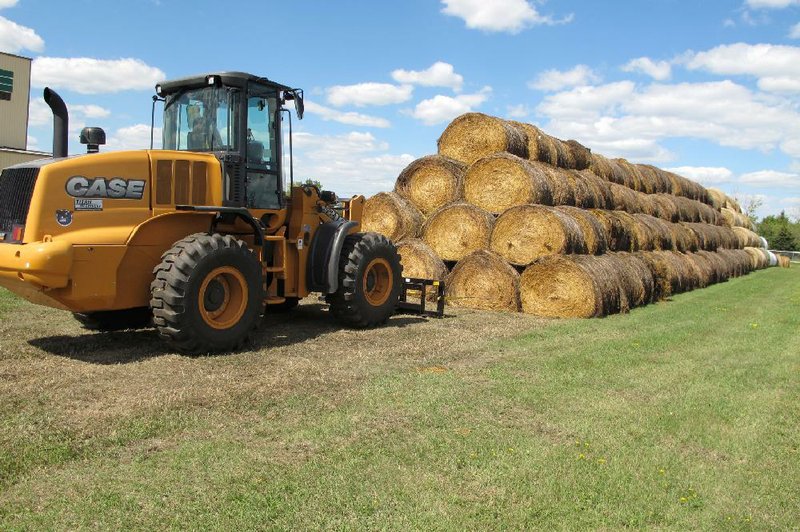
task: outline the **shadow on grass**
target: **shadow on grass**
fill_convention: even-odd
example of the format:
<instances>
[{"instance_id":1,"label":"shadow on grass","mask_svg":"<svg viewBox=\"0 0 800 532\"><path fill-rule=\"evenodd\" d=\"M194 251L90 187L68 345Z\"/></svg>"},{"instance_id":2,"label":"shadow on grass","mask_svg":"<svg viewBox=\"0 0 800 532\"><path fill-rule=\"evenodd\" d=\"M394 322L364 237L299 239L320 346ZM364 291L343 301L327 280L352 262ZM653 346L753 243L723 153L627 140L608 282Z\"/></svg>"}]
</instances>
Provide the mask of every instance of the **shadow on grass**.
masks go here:
<instances>
[{"instance_id":1,"label":"shadow on grass","mask_svg":"<svg viewBox=\"0 0 800 532\"><path fill-rule=\"evenodd\" d=\"M159 337L155 329L124 331L51 336L28 340L29 344L50 354L90 363L103 365L132 363L167 354L181 354L171 349L166 342ZM334 321L327 310L327 306L320 304L304 304L291 311L265 315L258 329L252 334L249 342L243 347L242 351L257 350L273 347L282 347L304 342L343 329L342 325ZM427 321L424 317L396 315L383 327L404 327ZM233 353L212 353L204 356L225 356Z\"/></svg>"}]
</instances>

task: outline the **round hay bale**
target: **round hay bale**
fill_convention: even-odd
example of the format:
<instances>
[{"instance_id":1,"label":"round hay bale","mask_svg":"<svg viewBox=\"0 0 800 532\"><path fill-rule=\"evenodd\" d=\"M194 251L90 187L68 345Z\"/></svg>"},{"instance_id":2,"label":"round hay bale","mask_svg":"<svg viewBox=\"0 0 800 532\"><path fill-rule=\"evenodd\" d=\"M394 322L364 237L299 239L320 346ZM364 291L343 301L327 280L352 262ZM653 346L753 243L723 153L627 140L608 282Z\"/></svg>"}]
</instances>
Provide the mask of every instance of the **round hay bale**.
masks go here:
<instances>
[{"instance_id":1,"label":"round hay bale","mask_svg":"<svg viewBox=\"0 0 800 532\"><path fill-rule=\"evenodd\" d=\"M724 205L724 207L731 209L738 213L742 213L741 208L737 200L730 196L726 195Z\"/></svg>"},{"instance_id":2,"label":"round hay bale","mask_svg":"<svg viewBox=\"0 0 800 532\"><path fill-rule=\"evenodd\" d=\"M756 233L744 227L733 227L732 230L735 234L738 240L738 248L751 247L758 247L761 243L760 239Z\"/></svg>"},{"instance_id":3,"label":"round hay bale","mask_svg":"<svg viewBox=\"0 0 800 532\"><path fill-rule=\"evenodd\" d=\"M646 226L649 234L650 241L645 249L650 250L667 250L674 249L675 245L671 224L663 220L647 214L632 214L640 226Z\"/></svg>"},{"instance_id":4,"label":"round hay bale","mask_svg":"<svg viewBox=\"0 0 800 532\"><path fill-rule=\"evenodd\" d=\"M480 113L466 113L453 120L447 127L438 140L438 154L445 156L469 165L481 158L499 152L507 152L524 158L528 157L527 139L524 131L507 121Z\"/></svg>"},{"instance_id":5,"label":"round hay bale","mask_svg":"<svg viewBox=\"0 0 800 532\"><path fill-rule=\"evenodd\" d=\"M595 208L605 209L609 209L613 208L614 201L613 196L609 187L609 183L588 170L584 170L580 172L590 189L595 201Z\"/></svg>"},{"instance_id":6,"label":"round hay bale","mask_svg":"<svg viewBox=\"0 0 800 532\"><path fill-rule=\"evenodd\" d=\"M683 224L667 222L672 236L674 250L683 252L688 251L698 251L700 243L699 245L698 235L688 227Z\"/></svg>"},{"instance_id":7,"label":"round hay bale","mask_svg":"<svg viewBox=\"0 0 800 532\"><path fill-rule=\"evenodd\" d=\"M552 192L550 186L549 169L542 163L532 162L507 153L498 153L477 160L467 171L464 180L464 197L466 201L489 212L498 214L514 206L529 204L552 205Z\"/></svg>"},{"instance_id":8,"label":"round hay bale","mask_svg":"<svg viewBox=\"0 0 800 532\"><path fill-rule=\"evenodd\" d=\"M654 195L640 192L636 192L637 200L641 213L657 217L660 213L660 204L654 200Z\"/></svg>"},{"instance_id":9,"label":"round hay bale","mask_svg":"<svg viewBox=\"0 0 800 532\"><path fill-rule=\"evenodd\" d=\"M644 189L648 194L663 192L665 187L663 182L660 177L660 174L656 173L651 166L639 164L634 164L634 167L639 171Z\"/></svg>"},{"instance_id":10,"label":"round hay bale","mask_svg":"<svg viewBox=\"0 0 800 532\"><path fill-rule=\"evenodd\" d=\"M553 141L556 148L557 156L557 166L564 169L575 169L575 161L571 150L568 145L561 140L553 137Z\"/></svg>"},{"instance_id":11,"label":"round hay bale","mask_svg":"<svg viewBox=\"0 0 800 532\"><path fill-rule=\"evenodd\" d=\"M715 282L715 272L713 267L706 257L699 255L700 251L696 253L687 253L686 256L696 272L698 282L697 286L701 288L706 287Z\"/></svg>"},{"instance_id":12,"label":"round hay bale","mask_svg":"<svg viewBox=\"0 0 800 532\"><path fill-rule=\"evenodd\" d=\"M533 161L539 161L549 164L556 165L557 161L557 152L551 137L547 135L534 125L522 122L510 121L514 126L525 133L527 144L528 158Z\"/></svg>"},{"instance_id":13,"label":"round hay bale","mask_svg":"<svg viewBox=\"0 0 800 532\"><path fill-rule=\"evenodd\" d=\"M630 224L622 220L618 215L619 211L592 209L590 211L603 226L606 234L608 243L607 248L610 251L629 251L633 249L635 241L630 228Z\"/></svg>"},{"instance_id":14,"label":"round hay bale","mask_svg":"<svg viewBox=\"0 0 800 532\"><path fill-rule=\"evenodd\" d=\"M608 159L600 154L593 153L591 164L589 168L595 175L606 181L613 181L614 171Z\"/></svg>"},{"instance_id":15,"label":"round hay bale","mask_svg":"<svg viewBox=\"0 0 800 532\"><path fill-rule=\"evenodd\" d=\"M622 168L624 173L627 177L626 186L638 192L649 193L653 193L652 189L648 187L648 183L645 183L642 176L637 167L625 159L619 158L621 159L616 159L617 164Z\"/></svg>"},{"instance_id":16,"label":"round hay bale","mask_svg":"<svg viewBox=\"0 0 800 532\"><path fill-rule=\"evenodd\" d=\"M779 261L778 257L780 257L780 255L778 255L772 252L773 251L768 251L769 259L769 266L777 266L779 265Z\"/></svg>"},{"instance_id":17,"label":"round hay bale","mask_svg":"<svg viewBox=\"0 0 800 532\"><path fill-rule=\"evenodd\" d=\"M581 208L597 208L594 194L594 190L581 173L575 170L561 170L570 186L574 199L574 206Z\"/></svg>"},{"instance_id":18,"label":"round hay bale","mask_svg":"<svg viewBox=\"0 0 800 532\"><path fill-rule=\"evenodd\" d=\"M591 211L569 206L563 205L554 207L563 213L572 217L579 225L583 234L586 247L586 253L596 255L602 254L606 252L608 248L608 237L604 226Z\"/></svg>"},{"instance_id":19,"label":"round hay bale","mask_svg":"<svg viewBox=\"0 0 800 532\"><path fill-rule=\"evenodd\" d=\"M403 240L397 244L397 250L401 258L401 263L403 267L403 277L427 279L442 281L446 279L448 271L444 263L429 246L419 239L413 238L409 238ZM434 291L427 291L429 300L435 300L436 297ZM419 297L419 291L409 291L409 295L415 297Z\"/></svg>"},{"instance_id":20,"label":"round hay bale","mask_svg":"<svg viewBox=\"0 0 800 532\"><path fill-rule=\"evenodd\" d=\"M459 261L453 269L446 281L446 295L448 303L456 306L477 309L510 311L515 312L519 311L519 273L496 254L485 250L478 250Z\"/></svg>"},{"instance_id":21,"label":"round hay bale","mask_svg":"<svg viewBox=\"0 0 800 532\"><path fill-rule=\"evenodd\" d=\"M653 194L649 196L651 204L653 205L658 217L671 222L676 222L680 221L678 206L671 200L672 196L667 194L658 194Z\"/></svg>"},{"instance_id":22,"label":"round hay bale","mask_svg":"<svg viewBox=\"0 0 800 532\"><path fill-rule=\"evenodd\" d=\"M539 257L553 254L586 253L586 246L584 236L579 224L570 216L552 207L525 205L512 208L506 211L496 220L490 242L490 249L512 264L520 266L528 265Z\"/></svg>"},{"instance_id":23,"label":"round hay bale","mask_svg":"<svg viewBox=\"0 0 800 532\"><path fill-rule=\"evenodd\" d=\"M664 252L654 251L652 252L637 252L636 256L646 264L650 271L653 281L653 301L657 301L669 298L672 295L683 291L683 280L681 276L681 270L679 262L671 252Z\"/></svg>"},{"instance_id":24,"label":"round hay bale","mask_svg":"<svg viewBox=\"0 0 800 532\"><path fill-rule=\"evenodd\" d=\"M535 165L546 175L552 195L552 205L576 205L575 192L568 174L566 170L543 163L537 162L531 162Z\"/></svg>"},{"instance_id":25,"label":"round hay bale","mask_svg":"<svg viewBox=\"0 0 800 532\"><path fill-rule=\"evenodd\" d=\"M790 268L791 266L791 262L790 258L782 255L775 255L776 258L778 262L778 266L782 267L783 268Z\"/></svg>"},{"instance_id":26,"label":"round hay bale","mask_svg":"<svg viewBox=\"0 0 800 532\"><path fill-rule=\"evenodd\" d=\"M565 142L571 152L575 165L575 170L584 170L589 169L592 163L592 154L590 149L584 146L575 140L570 139Z\"/></svg>"},{"instance_id":27,"label":"round hay bale","mask_svg":"<svg viewBox=\"0 0 800 532\"><path fill-rule=\"evenodd\" d=\"M416 160L410 164L402 171L397 179L394 191L410 201L425 215L429 214L441 207L459 200L463 198L463 182L466 166L461 162L439 155L429 155Z\"/></svg>"},{"instance_id":28,"label":"round hay bale","mask_svg":"<svg viewBox=\"0 0 800 532\"><path fill-rule=\"evenodd\" d=\"M726 195L721 190L714 188L706 188L709 198L710 205L717 210L724 208Z\"/></svg>"},{"instance_id":29,"label":"round hay bale","mask_svg":"<svg viewBox=\"0 0 800 532\"><path fill-rule=\"evenodd\" d=\"M641 212L641 206L639 202L639 198L636 192L626 186L615 183L609 183L609 189L612 195L614 208L616 210L620 210L632 213Z\"/></svg>"},{"instance_id":30,"label":"round hay bale","mask_svg":"<svg viewBox=\"0 0 800 532\"><path fill-rule=\"evenodd\" d=\"M745 247L744 251L748 253L751 261L751 265L753 270L760 269L764 268L767 263L766 257L761 252L758 248L752 247Z\"/></svg>"},{"instance_id":31,"label":"round hay bale","mask_svg":"<svg viewBox=\"0 0 800 532\"><path fill-rule=\"evenodd\" d=\"M650 304L653 300L654 288L654 281L652 273L646 263L640 258L634 254L622 252L610 254L610 258L617 260L618 264L618 270L620 277L620 287L624 294L624 299L627 300L629 308Z\"/></svg>"},{"instance_id":32,"label":"round hay bale","mask_svg":"<svg viewBox=\"0 0 800 532\"><path fill-rule=\"evenodd\" d=\"M564 256L554 255L541 258L525 269L520 279L520 295L523 311L538 316L563 318L574 317L586 318L597 317L621 311L619 276L615 270L616 264L608 259L608 255L597 256L583 255L570 255Z\"/></svg>"},{"instance_id":33,"label":"round hay bale","mask_svg":"<svg viewBox=\"0 0 800 532\"><path fill-rule=\"evenodd\" d=\"M432 214L423 227L422 232L424 242L444 261L457 261L476 250L487 248L494 223L494 217L485 211L473 205L465 203L456 203L441 208Z\"/></svg>"},{"instance_id":34,"label":"round hay bale","mask_svg":"<svg viewBox=\"0 0 800 532\"><path fill-rule=\"evenodd\" d=\"M406 238L411 238L419 236L423 223L423 217L419 210L410 202L395 192L381 192L365 201L360 228L365 232L376 232L384 235L391 240L396 242Z\"/></svg>"}]
</instances>

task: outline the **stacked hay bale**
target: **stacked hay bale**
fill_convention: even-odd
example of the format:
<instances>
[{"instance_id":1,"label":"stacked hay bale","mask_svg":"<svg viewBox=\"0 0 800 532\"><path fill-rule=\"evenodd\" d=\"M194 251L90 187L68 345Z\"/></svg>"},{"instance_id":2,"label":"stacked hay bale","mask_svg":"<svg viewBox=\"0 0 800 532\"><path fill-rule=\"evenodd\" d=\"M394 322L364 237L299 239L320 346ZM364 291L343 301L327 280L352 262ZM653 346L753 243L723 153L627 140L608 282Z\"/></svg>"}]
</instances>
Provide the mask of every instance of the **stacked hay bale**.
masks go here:
<instances>
[{"instance_id":1,"label":"stacked hay bale","mask_svg":"<svg viewBox=\"0 0 800 532\"><path fill-rule=\"evenodd\" d=\"M397 242L407 276L445 279L449 304L482 309L528 312L549 317L591 317L616 313L765 267L769 261L734 201L722 192L711 191L681 176L660 169L594 154L576 141L564 141L548 135L535 126L469 112L455 119L443 132L438 143L438 153L413 161L398 177L394 192L378 194L367 201L362 228L382 232Z\"/></svg>"}]
</instances>

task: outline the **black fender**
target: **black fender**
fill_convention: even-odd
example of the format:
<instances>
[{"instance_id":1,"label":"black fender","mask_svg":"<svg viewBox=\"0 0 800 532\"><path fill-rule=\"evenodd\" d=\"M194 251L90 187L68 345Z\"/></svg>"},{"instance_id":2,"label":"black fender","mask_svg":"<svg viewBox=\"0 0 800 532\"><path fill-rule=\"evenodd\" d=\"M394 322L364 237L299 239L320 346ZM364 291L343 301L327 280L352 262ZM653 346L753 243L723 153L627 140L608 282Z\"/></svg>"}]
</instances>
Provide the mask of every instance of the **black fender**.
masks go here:
<instances>
[{"instance_id":1,"label":"black fender","mask_svg":"<svg viewBox=\"0 0 800 532\"><path fill-rule=\"evenodd\" d=\"M338 288L339 261L345 238L353 228L358 226L359 222L342 219L323 223L317 230L310 245L307 262L307 285L309 290L328 294L336 292Z\"/></svg>"}]
</instances>

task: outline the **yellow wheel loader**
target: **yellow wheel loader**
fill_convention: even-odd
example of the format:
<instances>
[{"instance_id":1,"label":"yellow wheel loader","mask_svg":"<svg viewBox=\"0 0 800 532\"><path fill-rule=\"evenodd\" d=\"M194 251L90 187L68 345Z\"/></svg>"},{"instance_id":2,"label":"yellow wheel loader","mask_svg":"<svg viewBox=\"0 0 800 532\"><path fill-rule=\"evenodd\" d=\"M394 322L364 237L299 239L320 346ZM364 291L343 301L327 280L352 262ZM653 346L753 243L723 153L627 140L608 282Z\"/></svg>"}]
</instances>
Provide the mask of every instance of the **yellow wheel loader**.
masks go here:
<instances>
[{"instance_id":1,"label":"yellow wheel loader","mask_svg":"<svg viewBox=\"0 0 800 532\"><path fill-rule=\"evenodd\" d=\"M33 302L70 311L89 329L108 330L145 327L152 323L161 337L178 350L190 353L233 350L240 346L265 312L287 310L313 291L325 294L332 316L350 327L369 327L384 323L396 308L402 288L401 265L395 246L381 234L357 232L365 197L340 201L334 193L292 183L291 113L284 105L293 100L298 119L303 113L303 91L249 74L227 71L157 84L152 106L163 101L163 149L98 153L106 137L100 128L83 128L80 141L89 146L86 155L67 156L68 113L62 99L49 88L43 93L54 114L53 157L4 169L0 177L0 285Z\"/></svg>"}]
</instances>

